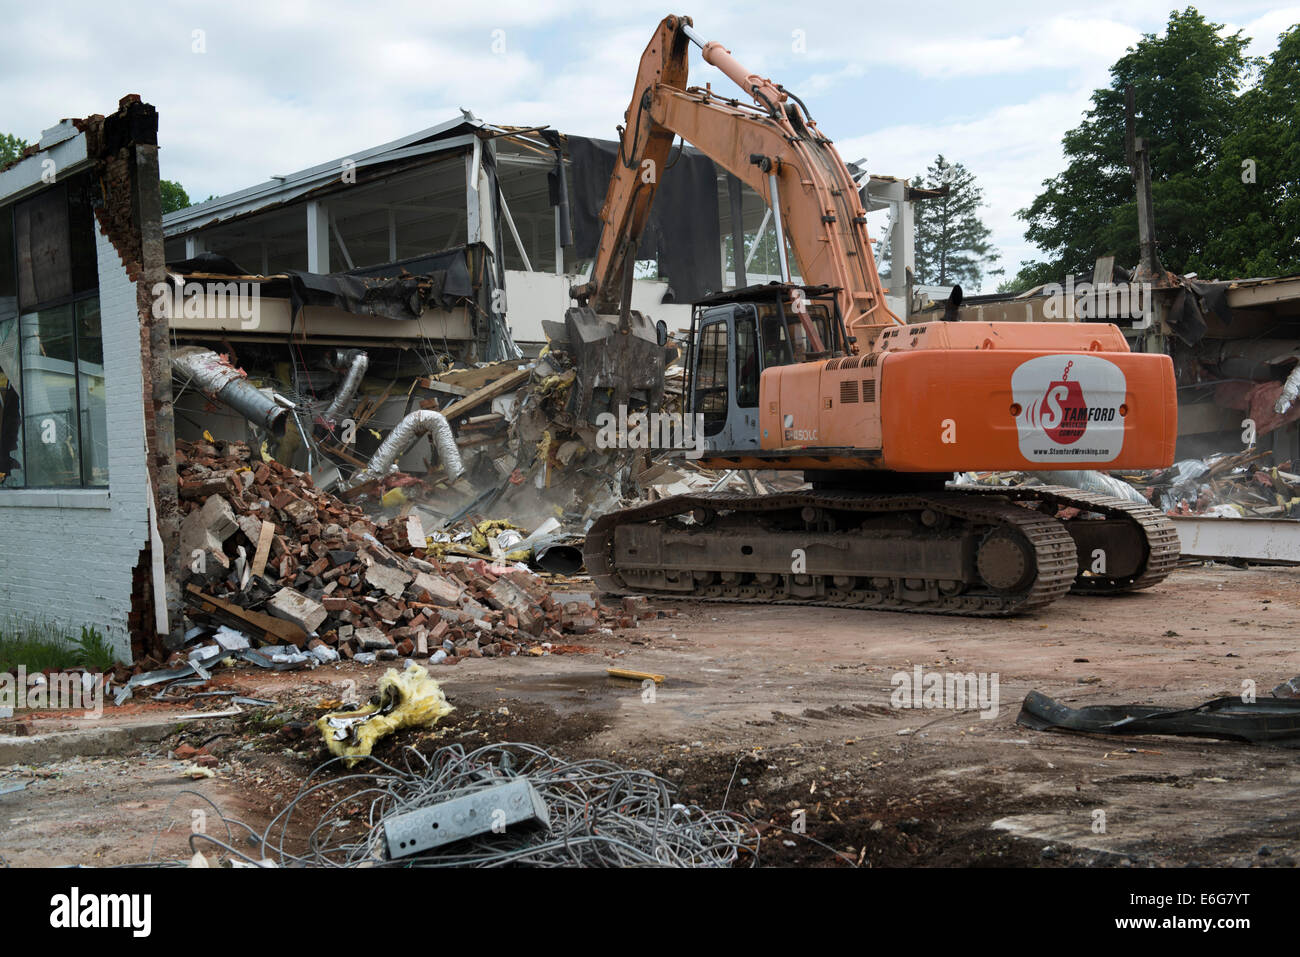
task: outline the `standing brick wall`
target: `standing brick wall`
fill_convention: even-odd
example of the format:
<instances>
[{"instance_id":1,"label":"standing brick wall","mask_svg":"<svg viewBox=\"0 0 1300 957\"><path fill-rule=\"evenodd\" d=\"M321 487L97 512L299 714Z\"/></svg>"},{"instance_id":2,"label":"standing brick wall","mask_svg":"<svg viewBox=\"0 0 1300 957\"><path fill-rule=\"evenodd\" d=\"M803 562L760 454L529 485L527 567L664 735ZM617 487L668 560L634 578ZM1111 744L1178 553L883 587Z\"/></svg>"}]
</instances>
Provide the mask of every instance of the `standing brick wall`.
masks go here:
<instances>
[{"instance_id":1,"label":"standing brick wall","mask_svg":"<svg viewBox=\"0 0 1300 957\"><path fill-rule=\"evenodd\" d=\"M109 481L107 496L100 490L31 490L0 494L0 622L13 618L54 622L76 635L82 625L94 625L110 640L122 661L132 660L128 620L131 611L133 574L148 539L148 479L146 471L144 394L137 287L126 271L112 242L97 222L97 251L107 413Z\"/></svg>"}]
</instances>

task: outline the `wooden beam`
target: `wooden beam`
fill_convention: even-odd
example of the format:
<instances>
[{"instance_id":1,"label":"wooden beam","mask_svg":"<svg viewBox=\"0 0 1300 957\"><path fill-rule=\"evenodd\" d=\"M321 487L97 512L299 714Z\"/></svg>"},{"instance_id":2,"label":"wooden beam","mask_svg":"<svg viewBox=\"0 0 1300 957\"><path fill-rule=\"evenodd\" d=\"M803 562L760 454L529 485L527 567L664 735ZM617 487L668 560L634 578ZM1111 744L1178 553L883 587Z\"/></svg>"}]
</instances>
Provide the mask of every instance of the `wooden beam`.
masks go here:
<instances>
[{"instance_id":1,"label":"wooden beam","mask_svg":"<svg viewBox=\"0 0 1300 957\"><path fill-rule=\"evenodd\" d=\"M418 387L430 391L434 391L461 397L470 395L475 390L428 378L420 378L416 383Z\"/></svg>"},{"instance_id":2,"label":"wooden beam","mask_svg":"<svg viewBox=\"0 0 1300 957\"><path fill-rule=\"evenodd\" d=\"M261 526L250 574L258 577L264 573L275 532L275 525L271 521L263 520Z\"/></svg>"},{"instance_id":3,"label":"wooden beam","mask_svg":"<svg viewBox=\"0 0 1300 957\"><path fill-rule=\"evenodd\" d=\"M305 647L309 639L308 634L296 624L264 613L245 609L205 593L196 584L190 583L187 587L186 601L207 616L236 629L251 631L254 637L268 644L290 643L300 648Z\"/></svg>"},{"instance_id":4,"label":"wooden beam","mask_svg":"<svg viewBox=\"0 0 1300 957\"><path fill-rule=\"evenodd\" d=\"M528 369L522 369L510 373L482 388L468 396L453 403L441 411L449 422L454 418L472 410L485 402L514 389L526 382L532 371Z\"/></svg>"}]
</instances>

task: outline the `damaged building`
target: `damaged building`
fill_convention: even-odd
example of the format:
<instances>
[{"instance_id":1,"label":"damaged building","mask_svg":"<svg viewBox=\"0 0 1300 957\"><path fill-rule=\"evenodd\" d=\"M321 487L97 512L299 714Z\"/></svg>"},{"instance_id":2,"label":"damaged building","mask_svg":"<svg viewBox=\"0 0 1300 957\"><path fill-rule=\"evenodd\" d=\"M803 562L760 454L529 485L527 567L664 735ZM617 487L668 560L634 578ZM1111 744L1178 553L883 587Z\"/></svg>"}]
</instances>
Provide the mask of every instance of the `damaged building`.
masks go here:
<instances>
[{"instance_id":1,"label":"damaged building","mask_svg":"<svg viewBox=\"0 0 1300 957\"><path fill-rule=\"evenodd\" d=\"M21 621L53 620L70 627L94 623L125 659L147 634L166 633L179 605L174 565L177 512L167 325L153 316L151 288L165 277L158 170L157 113L131 95L112 114L65 121L46 131L26 155L0 172L0 490L0 613Z\"/></svg>"},{"instance_id":2,"label":"damaged building","mask_svg":"<svg viewBox=\"0 0 1300 957\"><path fill-rule=\"evenodd\" d=\"M500 536L508 522L458 543L443 535L439 547L471 555L503 554L531 529L547 530L554 567L578 570L580 559L558 530L578 526L636 486L635 477L672 484L672 470L649 471L650 455L599 454L590 425L573 414L573 366L550 352L543 324L561 318L600 241L600 208L618 147L612 142L488 124L467 113L437 127L162 216L158 188L157 113L133 95L113 115L62 122L0 175L0 566L5 614L70 630L94 622L124 661L161 660L185 642L187 602L225 573L247 591L253 567L280 584L306 587L315 606L340 582L368 588L365 565L317 568L337 528L408 553L457 520L476 519L503 497L523 531ZM631 302L675 333L689 325L692 302L727 286L771 279L778 266L759 251L774 227L765 202L689 146L676 155L641 249ZM873 210L887 210L902 262L911 248L904 182L861 174ZM558 634L593 627L592 606L582 601L552 616ZM484 595L490 581L456 582L457 590ZM507 613L475 605L480 624ZM367 610L346 633L381 621Z\"/></svg>"}]
</instances>

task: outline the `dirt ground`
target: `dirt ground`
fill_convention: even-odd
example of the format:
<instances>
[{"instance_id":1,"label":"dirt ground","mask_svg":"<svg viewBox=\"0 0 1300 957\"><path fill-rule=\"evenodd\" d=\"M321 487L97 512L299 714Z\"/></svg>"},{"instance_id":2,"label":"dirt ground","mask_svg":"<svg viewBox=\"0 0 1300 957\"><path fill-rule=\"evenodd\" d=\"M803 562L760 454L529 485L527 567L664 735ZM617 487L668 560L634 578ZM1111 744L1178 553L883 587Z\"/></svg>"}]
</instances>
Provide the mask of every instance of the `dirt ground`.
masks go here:
<instances>
[{"instance_id":1,"label":"dirt ground","mask_svg":"<svg viewBox=\"0 0 1300 957\"><path fill-rule=\"evenodd\" d=\"M1181 707L1242 690L1243 679L1254 680L1261 695L1300 672L1300 568L1184 567L1149 592L1114 598L1068 597L1034 618L983 620L828 609L661 602L653 606L672 614L588 642L590 653L465 661L432 669L457 709L433 731L400 733L375 752L391 756L410 743L426 751L443 744L527 740L572 758L597 756L656 771L678 784L683 801L746 812L763 830L758 864L816 866L1295 866L1300 856L1300 823L1291 812L1300 793L1300 762L1296 751L1192 738L1100 736L1030 731L1014 723L1024 695L1036 689L1071 705L1142 702ZM260 829L291 798L325 752L307 724L327 702L354 690L364 699L385 669L349 664L287 674L242 668L223 672L218 685L276 701L276 707L193 721L173 735L125 754L0 768L0 782L28 781L27 789L0 795L0 854L12 865L121 864L186 856L191 814L205 796L230 816ZM926 671L998 674L998 713L891 708L891 677L918 664ZM213 778L189 781L169 752L182 743L207 746L220 759ZM606 676L611 665L665 675L651 701L639 684ZM289 831L292 846L313 823L309 809ZM127 713L132 721L167 715L147 707Z\"/></svg>"}]
</instances>

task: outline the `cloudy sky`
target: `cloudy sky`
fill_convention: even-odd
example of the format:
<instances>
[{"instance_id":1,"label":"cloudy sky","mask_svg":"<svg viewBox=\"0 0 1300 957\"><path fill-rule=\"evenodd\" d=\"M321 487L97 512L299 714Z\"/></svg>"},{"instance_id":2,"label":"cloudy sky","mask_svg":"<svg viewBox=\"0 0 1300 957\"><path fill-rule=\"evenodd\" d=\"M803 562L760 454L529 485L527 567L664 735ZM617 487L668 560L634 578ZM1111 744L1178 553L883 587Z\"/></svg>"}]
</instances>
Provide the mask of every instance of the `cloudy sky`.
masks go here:
<instances>
[{"instance_id":1,"label":"cloudy sky","mask_svg":"<svg viewBox=\"0 0 1300 957\"><path fill-rule=\"evenodd\" d=\"M998 0L868 3L833 0L720 2L696 0L687 8L587 0L482 0L468 5L421 2L186 2L161 4L72 1L11 7L0 39L0 129L33 141L58 118L110 112L123 93L138 93L159 108L163 176L183 183L193 199L220 194L372 146L456 116L461 106L496 124L549 125L564 132L611 137L629 100L637 60L658 20L668 12L690 13L700 33L724 43L744 64L799 93L847 161L865 157L872 172L912 177L940 152L968 166L985 189L987 220L1009 275L1034 253L1014 215L1062 165L1060 135L1078 123L1092 89L1107 84L1107 69L1143 32L1161 32L1177 0ZM1300 6L1233 0L1204 0L1197 6L1207 18L1253 37L1252 54L1274 49L1278 34L1300 20ZM691 82L727 88L729 81L692 52Z\"/></svg>"}]
</instances>

